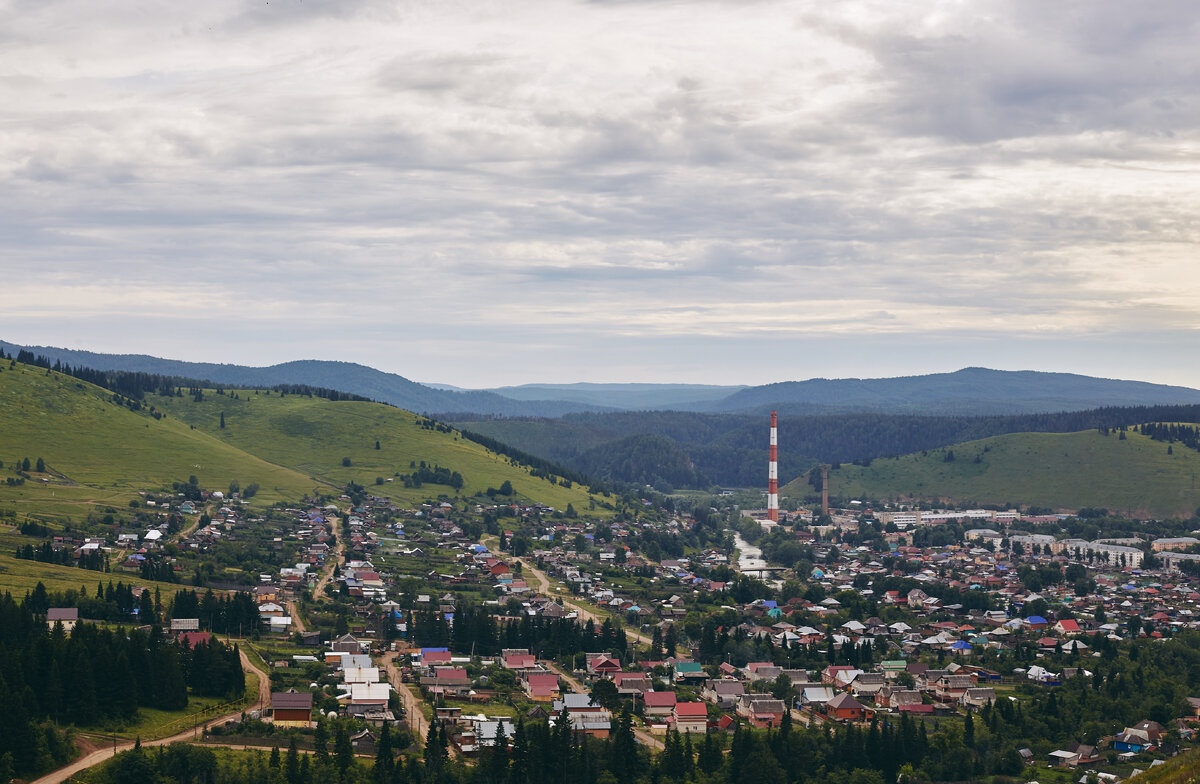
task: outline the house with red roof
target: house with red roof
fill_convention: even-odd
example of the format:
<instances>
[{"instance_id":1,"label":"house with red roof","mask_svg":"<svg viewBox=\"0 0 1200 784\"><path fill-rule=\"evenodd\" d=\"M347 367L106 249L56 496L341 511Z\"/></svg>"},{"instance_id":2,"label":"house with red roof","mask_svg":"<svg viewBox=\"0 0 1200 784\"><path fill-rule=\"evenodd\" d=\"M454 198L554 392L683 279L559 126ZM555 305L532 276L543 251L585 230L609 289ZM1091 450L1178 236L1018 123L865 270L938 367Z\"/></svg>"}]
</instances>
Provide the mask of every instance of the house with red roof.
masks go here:
<instances>
[{"instance_id":1,"label":"house with red roof","mask_svg":"<svg viewBox=\"0 0 1200 784\"><path fill-rule=\"evenodd\" d=\"M587 670L589 674L594 677L606 677L622 670L621 666L618 660L606 654L601 654L587 659Z\"/></svg>"},{"instance_id":2,"label":"house with red roof","mask_svg":"<svg viewBox=\"0 0 1200 784\"><path fill-rule=\"evenodd\" d=\"M195 649L197 645L203 644L207 644L211 641L212 635L208 632L183 632L177 635L177 641L182 645L186 645L188 648Z\"/></svg>"},{"instance_id":3,"label":"house with red roof","mask_svg":"<svg viewBox=\"0 0 1200 784\"><path fill-rule=\"evenodd\" d=\"M702 702L676 702L673 713L675 728L679 733L695 733L702 734L707 732L708 721L706 704Z\"/></svg>"},{"instance_id":4,"label":"house with red roof","mask_svg":"<svg viewBox=\"0 0 1200 784\"><path fill-rule=\"evenodd\" d=\"M560 693L558 677L555 673L547 672L526 671L522 682L526 694L535 702L552 702L560 698Z\"/></svg>"},{"instance_id":5,"label":"house with red roof","mask_svg":"<svg viewBox=\"0 0 1200 784\"><path fill-rule=\"evenodd\" d=\"M430 667L450 665L452 657L450 651L446 650L428 650L421 653L421 662L423 666Z\"/></svg>"},{"instance_id":6,"label":"house with red roof","mask_svg":"<svg viewBox=\"0 0 1200 784\"><path fill-rule=\"evenodd\" d=\"M649 717L660 716L673 716L677 703L675 692L665 691L647 691L642 694L645 715Z\"/></svg>"},{"instance_id":7,"label":"house with red roof","mask_svg":"<svg viewBox=\"0 0 1200 784\"><path fill-rule=\"evenodd\" d=\"M471 681L465 668L459 668L443 667L436 670L433 685L439 688L442 694L464 694L471 689Z\"/></svg>"},{"instance_id":8,"label":"house with red roof","mask_svg":"<svg viewBox=\"0 0 1200 784\"><path fill-rule=\"evenodd\" d=\"M867 719L872 711L845 692L838 694L825 704L825 712L828 717L837 721L863 721Z\"/></svg>"},{"instance_id":9,"label":"house with red roof","mask_svg":"<svg viewBox=\"0 0 1200 784\"><path fill-rule=\"evenodd\" d=\"M837 682L838 673L857 669L852 665L829 665L822 672L822 683L826 685L833 685Z\"/></svg>"},{"instance_id":10,"label":"house with red roof","mask_svg":"<svg viewBox=\"0 0 1200 784\"><path fill-rule=\"evenodd\" d=\"M521 670L530 669L536 666L536 657L531 654L511 654L503 657L503 665L506 669L515 670Z\"/></svg>"},{"instance_id":11,"label":"house with red roof","mask_svg":"<svg viewBox=\"0 0 1200 784\"><path fill-rule=\"evenodd\" d=\"M1070 635L1079 634L1081 630L1077 621L1073 619L1061 619L1056 622L1053 628L1056 633L1062 635Z\"/></svg>"},{"instance_id":12,"label":"house with red roof","mask_svg":"<svg viewBox=\"0 0 1200 784\"><path fill-rule=\"evenodd\" d=\"M646 674L639 672L621 672L613 674L613 680L618 690L618 694L625 696L634 696L642 694L653 689L653 684Z\"/></svg>"}]
</instances>

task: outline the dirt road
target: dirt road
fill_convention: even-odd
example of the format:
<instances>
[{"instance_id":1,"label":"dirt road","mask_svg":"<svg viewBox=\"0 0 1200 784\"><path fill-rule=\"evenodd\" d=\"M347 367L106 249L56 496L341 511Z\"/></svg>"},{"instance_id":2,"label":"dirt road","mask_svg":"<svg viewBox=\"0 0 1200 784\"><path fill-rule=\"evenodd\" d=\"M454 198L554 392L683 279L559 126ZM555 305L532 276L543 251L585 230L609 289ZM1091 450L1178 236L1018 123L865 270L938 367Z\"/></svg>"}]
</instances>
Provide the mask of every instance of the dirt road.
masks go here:
<instances>
[{"instance_id":1,"label":"dirt road","mask_svg":"<svg viewBox=\"0 0 1200 784\"><path fill-rule=\"evenodd\" d=\"M581 602L567 598L557 591L551 592L552 581L546 573L523 558L511 558L515 562L521 564L523 576L532 575L538 584L538 592L548 596L552 596L566 607L574 610L582 621L592 620L598 626L603 624L604 618L598 615ZM628 637L642 644L652 645L652 638L636 630L626 627L625 632ZM502 557L496 547L498 543L495 537L486 536L481 538L481 543L488 547L490 552L497 557ZM683 656L688 656L689 652L686 648L678 647L678 653Z\"/></svg>"},{"instance_id":2,"label":"dirt road","mask_svg":"<svg viewBox=\"0 0 1200 784\"><path fill-rule=\"evenodd\" d=\"M411 684L403 683L400 669L395 665L396 653L389 653L380 658L380 662L384 667L389 682L397 692L406 713L406 717L410 730L419 743L423 744L428 724L420 710L420 697L415 692Z\"/></svg>"},{"instance_id":3,"label":"dirt road","mask_svg":"<svg viewBox=\"0 0 1200 784\"><path fill-rule=\"evenodd\" d=\"M328 584L340 565L345 553L345 546L340 537L329 559L324 566L320 577L312 593L313 599L317 599ZM308 632L299 604L293 600L286 603L292 622L293 630L300 633Z\"/></svg>"},{"instance_id":4,"label":"dirt road","mask_svg":"<svg viewBox=\"0 0 1200 784\"><path fill-rule=\"evenodd\" d=\"M545 665L550 671L554 672L567 682L576 693L590 693L578 680L555 664L547 661ZM636 726L633 728L635 737L646 746L657 751L665 749L665 744L645 730Z\"/></svg>"},{"instance_id":5,"label":"dirt road","mask_svg":"<svg viewBox=\"0 0 1200 784\"><path fill-rule=\"evenodd\" d=\"M329 582L335 572L341 563L345 553L345 543L339 534L336 546L331 557L326 564L322 575L313 591L313 596L314 600L318 598Z\"/></svg>"},{"instance_id":6,"label":"dirt road","mask_svg":"<svg viewBox=\"0 0 1200 784\"><path fill-rule=\"evenodd\" d=\"M259 686L256 704L243 709L207 719L203 723L165 738L143 742L142 747L165 746L175 742L191 741L209 725L241 718L242 712L269 704L270 694L270 686L267 674L252 664L244 652L240 652L243 670L256 672L259 677ZM34 780L31 784L60 784L77 773L112 758L117 753L133 748L136 742L124 741L114 746L109 746L93 752L66 766Z\"/></svg>"},{"instance_id":7,"label":"dirt road","mask_svg":"<svg viewBox=\"0 0 1200 784\"><path fill-rule=\"evenodd\" d=\"M288 600L287 605L288 611L292 620L292 626L294 631L302 634L308 631L303 619L302 615L297 604L294 600Z\"/></svg>"}]
</instances>

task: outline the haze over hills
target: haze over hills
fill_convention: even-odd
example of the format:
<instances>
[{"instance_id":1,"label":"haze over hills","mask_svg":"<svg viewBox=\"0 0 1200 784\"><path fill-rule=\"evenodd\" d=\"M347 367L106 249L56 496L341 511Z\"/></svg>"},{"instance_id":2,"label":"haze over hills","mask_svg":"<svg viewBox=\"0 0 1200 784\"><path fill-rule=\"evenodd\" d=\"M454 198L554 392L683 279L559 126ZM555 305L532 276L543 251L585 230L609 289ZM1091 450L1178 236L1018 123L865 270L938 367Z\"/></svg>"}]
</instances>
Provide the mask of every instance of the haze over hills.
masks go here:
<instances>
[{"instance_id":1,"label":"haze over hills","mask_svg":"<svg viewBox=\"0 0 1200 784\"><path fill-rule=\"evenodd\" d=\"M1105 408L1003 415L852 412L822 415L795 402L797 414L779 402L781 481L798 478L819 462L867 462L947 448L957 449L965 442L1007 434L1068 433L1154 421L1193 422L1200 420L1200 391L1061 374L995 371L973 368L950 374L898 379L800 382L736 389L724 399L712 397L706 403L738 406L783 397L804 398L833 406L841 388L841 407L880 406L895 412L924 396L924 406L934 408L979 400L982 405L1080 407L1071 400L1110 403ZM443 412L459 426L596 479L679 488L760 485L765 474L766 417L737 408L737 414L684 411L587 411L554 416L497 417L494 412ZM729 388L682 385L530 385L515 392L535 399L513 400L491 391L446 392L352 363L300 361L265 368L181 362L144 356L118 356L35 348L37 354L78 366L156 373L207 380L215 384L263 386L290 384L324 387L383 400L406 397L408 407L432 411L453 401L463 409L475 405L547 406L562 411L603 395L647 405L681 395L718 396ZM209 452L235 445L245 452L233 462L255 459L296 472L296 477L272 480L271 488L304 484L319 476L344 481L338 462L326 467L323 462L350 455L354 465L377 469L372 458L388 456L369 448L377 440L355 430L394 430L368 417L349 417L356 410L389 417L386 407L340 405L337 428L343 442L325 444L300 463L286 458L315 447L287 440L325 431L333 425L320 418L336 409L314 404L311 421L303 421L295 400L277 423L247 426L241 420L247 410L261 415L278 407L270 398L226 397L197 404L167 398L159 401L159 409L198 429L176 434L173 427L151 427L182 442L211 432L223 444L203 443ZM885 495L935 492L945 478L946 493L972 498L1025 498L1011 488L1041 486L1017 469L993 470L985 485L967 483L936 465L936 476L864 477L861 490ZM1125 493L1111 505L1176 513L1191 503L1192 497L1178 488L1171 504L1152 503ZM1048 504L1070 498L1102 506L1085 492L1090 479L1064 479L1069 492L1045 492ZM1066 448L1060 470L1047 452L1042 471L1070 475L1084 461ZM1164 400L1177 405L1112 406L1113 401ZM542 392L578 398L573 401L537 400ZM1124 462L1112 470L1137 475L1141 468ZM1153 451L1127 450L1135 463ZM230 427L215 428L223 414ZM366 458L351 447L351 442L365 450ZM207 463L230 463L213 456ZM171 447L171 455L190 451ZM33 448L34 431L25 435Z\"/></svg>"},{"instance_id":2,"label":"haze over hills","mask_svg":"<svg viewBox=\"0 0 1200 784\"><path fill-rule=\"evenodd\" d=\"M1191 404L1200 402L1200 390L1135 381L1107 379L1072 374L1029 371L1004 371L973 367L947 373L891 378L859 379L819 379L763 385L739 390L722 400L713 410L731 413L765 413L773 409L790 414L810 413L815 406L823 413L853 412L875 412L928 414L990 415L1082 410L1097 407L1166 404Z\"/></svg>"},{"instance_id":3,"label":"haze over hills","mask_svg":"<svg viewBox=\"0 0 1200 784\"><path fill-rule=\"evenodd\" d=\"M265 367L178 361L143 355L114 355L43 346L21 346L0 341L0 346L11 353L23 348L57 361L104 370L120 370L180 376L222 384L253 386L304 384L352 393L421 413L513 417L559 417L569 413L615 411L681 411L736 414L763 414L771 410L798 416L852 413L967 415L995 415L1080 410L1108 406L1200 404L1200 390L1135 381L1097 378L1075 374L967 368L950 373L892 378L789 381L757 386L673 384L532 384L491 389L462 390L444 385L421 384L399 375L353 363L321 360L298 360Z\"/></svg>"},{"instance_id":4,"label":"haze over hills","mask_svg":"<svg viewBox=\"0 0 1200 784\"><path fill-rule=\"evenodd\" d=\"M603 410L602 407L581 403L530 400L518 401L489 392L470 390L458 392L419 384L401 376L354 363L318 360L291 361L267 367L253 367L231 364L201 363L173 360L138 354L107 354L43 346L21 346L0 341L0 347L12 354L23 348L54 361L101 370L116 370L176 376L233 386L268 387L279 384L301 384L352 393L419 413L455 414L471 413L498 416L541 416L556 417L569 412Z\"/></svg>"},{"instance_id":5,"label":"haze over hills","mask_svg":"<svg viewBox=\"0 0 1200 784\"><path fill-rule=\"evenodd\" d=\"M703 410L730 397L733 393L745 389L744 385L661 384L648 383L584 383L554 384L537 383L488 389L486 390L516 400L559 400L632 410L681 410L688 411Z\"/></svg>"}]
</instances>

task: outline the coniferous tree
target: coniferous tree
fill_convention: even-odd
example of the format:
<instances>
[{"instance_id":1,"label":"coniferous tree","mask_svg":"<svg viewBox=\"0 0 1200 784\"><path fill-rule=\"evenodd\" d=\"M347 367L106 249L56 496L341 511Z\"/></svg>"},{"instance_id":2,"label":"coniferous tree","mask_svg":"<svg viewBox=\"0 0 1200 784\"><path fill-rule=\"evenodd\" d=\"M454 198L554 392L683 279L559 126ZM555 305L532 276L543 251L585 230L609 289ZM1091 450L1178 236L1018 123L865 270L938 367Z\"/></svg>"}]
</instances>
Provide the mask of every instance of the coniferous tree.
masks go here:
<instances>
[{"instance_id":1,"label":"coniferous tree","mask_svg":"<svg viewBox=\"0 0 1200 784\"><path fill-rule=\"evenodd\" d=\"M509 770L509 784L528 784L530 765L528 742L523 718L519 718L515 728L512 746L511 764Z\"/></svg>"},{"instance_id":2,"label":"coniferous tree","mask_svg":"<svg viewBox=\"0 0 1200 784\"><path fill-rule=\"evenodd\" d=\"M317 759L321 760L328 756L328 728L325 719L318 719L314 732L314 751Z\"/></svg>"},{"instance_id":3,"label":"coniferous tree","mask_svg":"<svg viewBox=\"0 0 1200 784\"><path fill-rule=\"evenodd\" d=\"M301 767L295 736L292 736L289 741L289 746L284 766L284 772L286 781L290 784L302 784Z\"/></svg>"},{"instance_id":4,"label":"coniferous tree","mask_svg":"<svg viewBox=\"0 0 1200 784\"><path fill-rule=\"evenodd\" d=\"M354 757L353 749L348 732L344 723L339 722L336 730L334 746L334 759L336 767L343 778L353 763Z\"/></svg>"},{"instance_id":5,"label":"coniferous tree","mask_svg":"<svg viewBox=\"0 0 1200 784\"><path fill-rule=\"evenodd\" d=\"M372 770L372 779L375 784L387 784L392 780L394 765L395 765L390 731L386 723L381 729L375 761Z\"/></svg>"}]
</instances>

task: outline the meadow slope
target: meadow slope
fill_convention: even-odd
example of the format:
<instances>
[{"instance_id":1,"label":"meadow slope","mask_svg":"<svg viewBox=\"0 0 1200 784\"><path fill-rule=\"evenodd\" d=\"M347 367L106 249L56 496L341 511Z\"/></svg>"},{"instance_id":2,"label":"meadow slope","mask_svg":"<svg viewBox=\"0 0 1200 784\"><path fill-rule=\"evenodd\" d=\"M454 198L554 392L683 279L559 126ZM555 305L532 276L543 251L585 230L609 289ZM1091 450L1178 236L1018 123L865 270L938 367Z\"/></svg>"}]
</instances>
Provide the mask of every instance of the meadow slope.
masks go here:
<instances>
[{"instance_id":1,"label":"meadow slope","mask_svg":"<svg viewBox=\"0 0 1200 784\"><path fill-rule=\"evenodd\" d=\"M1114 513L1140 517L1190 517L1200 505L1200 453L1176 443L1168 455L1168 445L1130 431L1122 440L1116 431L1107 436L1092 430L1068 434L1024 433L998 436L889 459L876 459L867 466L844 464L830 473L830 492L835 497L898 500L944 500L972 504L1015 504L1045 506L1063 510L1102 506ZM781 488L781 494L800 498L813 492L803 477Z\"/></svg>"},{"instance_id":2,"label":"meadow slope","mask_svg":"<svg viewBox=\"0 0 1200 784\"><path fill-rule=\"evenodd\" d=\"M283 464L323 482L343 486L353 480L377 494L413 503L443 495L468 497L511 482L517 496L563 510L571 503L580 513L590 508L588 489L577 485L570 487L531 474L530 470L467 439L443 424L440 430L424 417L384 404L356 401L335 401L295 394L282 396L277 392L238 390L220 394L207 390L199 402L191 396L153 399L160 408L206 435L272 463ZM456 490L447 485L426 483L421 487L406 488L400 477L413 473L422 461L462 474L463 488Z\"/></svg>"}]
</instances>

